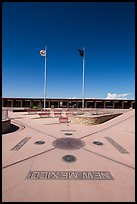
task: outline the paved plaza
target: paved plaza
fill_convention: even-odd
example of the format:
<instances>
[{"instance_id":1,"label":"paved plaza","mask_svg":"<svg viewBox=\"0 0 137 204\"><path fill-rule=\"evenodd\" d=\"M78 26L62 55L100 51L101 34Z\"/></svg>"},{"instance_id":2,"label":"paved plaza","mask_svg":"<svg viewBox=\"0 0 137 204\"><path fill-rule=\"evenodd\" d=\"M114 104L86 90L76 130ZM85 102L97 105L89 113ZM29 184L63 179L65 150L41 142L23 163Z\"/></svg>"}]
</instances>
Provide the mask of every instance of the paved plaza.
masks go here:
<instances>
[{"instance_id":1,"label":"paved plaza","mask_svg":"<svg viewBox=\"0 0 137 204\"><path fill-rule=\"evenodd\" d=\"M66 123L59 123L59 118L40 118L38 114L31 115L26 112L15 112L9 111L9 115L13 127L13 131L2 135L2 201L5 202L77 202L135 202L135 109L126 112L104 123L96 125L88 125L76 122L70 119L70 122Z\"/></svg>"}]
</instances>

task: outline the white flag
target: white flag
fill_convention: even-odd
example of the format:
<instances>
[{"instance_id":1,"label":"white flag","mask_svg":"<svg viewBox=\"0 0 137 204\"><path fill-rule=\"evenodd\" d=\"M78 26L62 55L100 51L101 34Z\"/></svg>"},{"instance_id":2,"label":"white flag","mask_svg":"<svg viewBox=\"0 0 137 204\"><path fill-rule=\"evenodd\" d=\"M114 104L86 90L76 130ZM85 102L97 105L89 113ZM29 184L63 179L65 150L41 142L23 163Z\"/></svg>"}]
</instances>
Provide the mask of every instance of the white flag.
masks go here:
<instances>
[{"instance_id":1,"label":"white flag","mask_svg":"<svg viewBox=\"0 0 137 204\"><path fill-rule=\"evenodd\" d=\"M46 56L46 51L45 50L41 50L40 53L41 56Z\"/></svg>"}]
</instances>

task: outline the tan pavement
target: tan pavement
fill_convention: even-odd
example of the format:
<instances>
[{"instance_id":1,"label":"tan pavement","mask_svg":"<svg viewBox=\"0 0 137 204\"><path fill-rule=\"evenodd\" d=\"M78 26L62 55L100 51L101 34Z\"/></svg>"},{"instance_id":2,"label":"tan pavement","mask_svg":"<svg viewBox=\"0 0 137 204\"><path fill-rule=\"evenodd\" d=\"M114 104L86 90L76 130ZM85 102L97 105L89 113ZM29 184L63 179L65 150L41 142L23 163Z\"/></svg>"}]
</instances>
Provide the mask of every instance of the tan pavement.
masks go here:
<instances>
[{"instance_id":1,"label":"tan pavement","mask_svg":"<svg viewBox=\"0 0 137 204\"><path fill-rule=\"evenodd\" d=\"M26 112L18 113L9 112L9 115L12 119L12 124L20 126L17 131L2 135L2 201L5 202L77 202L135 202L135 110L130 110L117 117L99 125L87 125L75 123L64 123L60 124L58 118L39 118L39 115L29 115ZM102 145L97 145L93 143L96 141L103 143ZM73 155L66 157L67 161L62 159L67 155ZM34 144L39 141L43 142L43 144Z\"/></svg>"}]
</instances>

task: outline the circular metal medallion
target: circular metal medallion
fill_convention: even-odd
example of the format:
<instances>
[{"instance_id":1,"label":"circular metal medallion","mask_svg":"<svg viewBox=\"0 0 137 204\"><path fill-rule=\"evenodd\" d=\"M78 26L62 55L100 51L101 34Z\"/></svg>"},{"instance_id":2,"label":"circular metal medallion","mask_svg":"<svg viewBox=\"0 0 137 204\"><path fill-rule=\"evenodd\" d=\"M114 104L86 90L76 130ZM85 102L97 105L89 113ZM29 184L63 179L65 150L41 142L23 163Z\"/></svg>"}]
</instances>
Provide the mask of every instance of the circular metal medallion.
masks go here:
<instances>
[{"instance_id":1,"label":"circular metal medallion","mask_svg":"<svg viewBox=\"0 0 137 204\"><path fill-rule=\"evenodd\" d=\"M34 144L40 145L46 143L43 141L36 141Z\"/></svg>"},{"instance_id":2,"label":"circular metal medallion","mask_svg":"<svg viewBox=\"0 0 137 204\"><path fill-rule=\"evenodd\" d=\"M53 142L53 146L57 147L55 148L64 149L69 149L74 150L82 148L86 145L85 144L82 140L76 138L72 138L66 137L68 138L61 138L57 139Z\"/></svg>"},{"instance_id":3,"label":"circular metal medallion","mask_svg":"<svg viewBox=\"0 0 137 204\"><path fill-rule=\"evenodd\" d=\"M103 143L98 141L94 141L93 143L97 145L103 145Z\"/></svg>"},{"instance_id":4,"label":"circular metal medallion","mask_svg":"<svg viewBox=\"0 0 137 204\"><path fill-rule=\"evenodd\" d=\"M65 133L65 135L69 136L73 134L71 133L67 132L69 133Z\"/></svg>"},{"instance_id":5,"label":"circular metal medallion","mask_svg":"<svg viewBox=\"0 0 137 204\"><path fill-rule=\"evenodd\" d=\"M78 159L74 156L72 155L65 155L65 157L64 155L62 159L66 162L74 162Z\"/></svg>"}]
</instances>

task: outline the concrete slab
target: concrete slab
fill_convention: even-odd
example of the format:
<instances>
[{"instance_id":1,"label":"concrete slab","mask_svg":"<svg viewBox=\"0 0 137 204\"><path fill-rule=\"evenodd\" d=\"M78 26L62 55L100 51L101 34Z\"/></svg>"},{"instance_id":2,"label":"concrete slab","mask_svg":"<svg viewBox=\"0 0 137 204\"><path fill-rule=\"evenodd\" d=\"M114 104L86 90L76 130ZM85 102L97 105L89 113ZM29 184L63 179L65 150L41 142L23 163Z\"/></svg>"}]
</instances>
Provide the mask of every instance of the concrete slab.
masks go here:
<instances>
[{"instance_id":1,"label":"concrete slab","mask_svg":"<svg viewBox=\"0 0 137 204\"><path fill-rule=\"evenodd\" d=\"M37 115L29 115L23 112L9 112L9 116L11 117L11 122L19 126L18 130L14 132L5 134L2 135L2 202L9 202L72 202L134 202L135 200L135 110L129 110L121 115L106 122L98 125L87 125L79 123L60 124L58 118L41 118ZM68 145L69 149L62 149L53 145L54 141L60 138L68 138ZM69 138L75 138L82 141L85 145L81 148L69 148L75 145ZM63 156L70 155L75 157L77 161L68 162L63 160ZM97 145L92 142L97 141L104 143L102 145ZM44 141L44 144L34 144L38 141ZM73 133L68 136L64 133Z\"/></svg>"}]
</instances>

